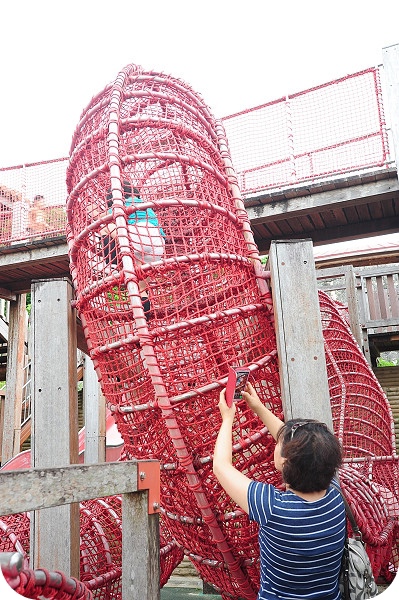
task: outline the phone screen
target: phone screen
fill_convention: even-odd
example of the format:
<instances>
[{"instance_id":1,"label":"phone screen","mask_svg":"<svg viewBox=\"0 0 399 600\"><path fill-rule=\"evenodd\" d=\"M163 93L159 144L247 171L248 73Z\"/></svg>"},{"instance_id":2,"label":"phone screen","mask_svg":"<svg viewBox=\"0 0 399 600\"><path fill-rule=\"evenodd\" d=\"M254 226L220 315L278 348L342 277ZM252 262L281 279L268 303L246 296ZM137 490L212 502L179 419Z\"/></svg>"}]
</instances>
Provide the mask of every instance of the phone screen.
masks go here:
<instances>
[{"instance_id":1,"label":"phone screen","mask_svg":"<svg viewBox=\"0 0 399 600\"><path fill-rule=\"evenodd\" d=\"M241 370L237 369L236 372L236 384L234 394L234 399L237 400L241 398L242 397L242 393L244 390L249 377L250 371L248 370Z\"/></svg>"}]
</instances>

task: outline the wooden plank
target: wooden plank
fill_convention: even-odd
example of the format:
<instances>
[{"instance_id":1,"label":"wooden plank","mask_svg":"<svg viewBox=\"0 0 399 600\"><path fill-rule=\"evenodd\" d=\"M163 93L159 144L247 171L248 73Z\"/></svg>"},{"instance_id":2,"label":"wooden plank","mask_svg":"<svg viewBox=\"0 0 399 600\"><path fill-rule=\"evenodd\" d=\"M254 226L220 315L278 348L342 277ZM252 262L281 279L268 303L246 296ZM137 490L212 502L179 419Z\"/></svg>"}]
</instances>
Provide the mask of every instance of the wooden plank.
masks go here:
<instances>
[{"instance_id":1,"label":"wooden plank","mask_svg":"<svg viewBox=\"0 0 399 600\"><path fill-rule=\"evenodd\" d=\"M386 319L388 316L388 298L384 288L384 282L382 277L376 277L377 291L377 297L379 305L379 312L382 319Z\"/></svg>"},{"instance_id":2,"label":"wooden plank","mask_svg":"<svg viewBox=\"0 0 399 600\"><path fill-rule=\"evenodd\" d=\"M63 239L60 243L46 247L35 247L27 248L24 245L24 250L12 252L6 254L0 253L0 267L3 271L12 269L19 265L23 265L28 269L35 265L54 261L55 259L68 261L68 249L67 245Z\"/></svg>"},{"instance_id":3,"label":"wooden plank","mask_svg":"<svg viewBox=\"0 0 399 600\"><path fill-rule=\"evenodd\" d=\"M247 208L248 215L251 221L258 224L271 217L275 224L280 221L289 217L291 218L305 213L309 214L318 213L320 209L331 210L337 207L345 209L351 206L355 206L361 203L365 203L380 202L382 197L388 194L390 196L399 192L399 180L387 179L368 184L356 185L350 187L337 189L329 191L324 191L319 193L303 195L297 198L292 198L288 203L286 199L279 201L275 201Z\"/></svg>"},{"instance_id":4,"label":"wooden plank","mask_svg":"<svg viewBox=\"0 0 399 600\"><path fill-rule=\"evenodd\" d=\"M317 269L316 272L316 277L317 279L321 279L336 278L344 276L346 272L346 267L342 266L337 266L339 267L321 268Z\"/></svg>"},{"instance_id":5,"label":"wooden plank","mask_svg":"<svg viewBox=\"0 0 399 600\"><path fill-rule=\"evenodd\" d=\"M24 377L25 353L25 342L27 325L26 312L26 294L20 294L15 302L11 301L10 306L6 379L7 383L4 410L4 424L1 456L3 464L14 456L20 452L21 415Z\"/></svg>"},{"instance_id":6,"label":"wooden plank","mask_svg":"<svg viewBox=\"0 0 399 600\"><path fill-rule=\"evenodd\" d=\"M398 265L394 264L395 265L380 265L373 267L355 267L355 275L360 276L368 277L385 275L394 274L399 274L399 269Z\"/></svg>"},{"instance_id":7,"label":"wooden plank","mask_svg":"<svg viewBox=\"0 0 399 600\"><path fill-rule=\"evenodd\" d=\"M348 309L350 325L351 330L361 350L363 347L363 340L360 322L358 296L358 289L353 267L350 266L345 268L345 280Z\"/></svg>"},{"instance_id":8,"label":"wooden plank","mask_svg":"<svg viewBox=\"0 0 399 600\"><path fill-rule=\"evenodd\" d=\"M101 392L97 375L94 368L93 362L89 356L85 356L84 361L83 396L85 419L85 446L84 463L96 463L105 462L106 452L106 417L105 400Z\"/></svg>"},{"instance_id":9,"label":"wooden plank","mask_svg":"<svg viewBox=\"0 0 399 600\"><path fill-rule=\"evenodd\" d=\"M399 318L394 317L396 318L388 319L384 319L366 320L364 324L367 329L380 328L380 327L384 328L389 327L399 326Z\"/></svg>"},{"instance_id":10,"label":"wooden plank","mask_svg":"<svg viewBox=\"0 0 399 600\"><path fill-rule=\"evenodd\" d=\"M399 317L399 288L396 289L393 275L387 275L387 289L389 298L390 308L390 313L392 317ZM399 283L399 277L398 279L398 285Z\"/></svg>"},{"instance_id":11,"label":"wooden plank","mask_svg":"<svg viewBox=\"0 0 399 600\"><path fill-rule=\"evenodd\" d=\"M4 288L0 287L0 298L5 300L12 301L16 301L17 297L15 293L13 293L8 290Z\"/></svg>"},{"instance_id":12,"label":"wooden plank","mask_svg":"<svg viewBox=\"0 0 399 600\"><path fill-rule=\"evenodd\" d=\"M8 340L9 334L9 326L1 316L0 318L0 338L1 338L6 341Z\"/></svg>"},{"instance_id":13,"label":"wooden plank","mask_svg":"<svg viewBox=\"0 0 399 600\"><path fill-rule=\"evenodd\" d=\"M295 418L312 418L325 422L332 429L332 418L323 339L312 243L308 240L295 240L290 242L272 241L270 254L271 277L278 352L280 368L280 379L282 394L283 408L286 419Z\"/></svg>"},{"instance_id":14,"label":"wooden plank","mask_svg":"<svg viewBox=\"0 0 399 600\"><path fill-rule=\"evenodd\" d=\"M51 280L40 280L32 283L32 395L32 466L42 468L78 463L78 432L76 342L76 314L71 305L73 294L71 282L67 279L55 279ZM43 567L52 570L59 570L79 579L79 563L80 559L79 540L79 505L75 504L57 507L35 512L32 516L31 557L35 568ZM63 544L58 543L60 539L66 539Z\"/></svg>"},{"instance_id":15,"label":"wooden plank","mask_svg":"<svg viewBox=\"0 0 399 600\"><path fill-rule=\"evenodd\" d=\"M137 461L123 461L89 465L67 465L56 468L35 468L26 470L2 471L0 475L0 515L13 514L29 511L81 502L83 500L133 492L138 490L137 475ZM144 461L156 463L158 461Z\"/></svg>"},{"instance_id":16,"label":"wooden plank","mask_svg":"<svg viewBox=\"0 0 399 600\"><path fill-rule=\"evenodd\" d=\"M368 315L368 320L376 320L380 318L379 310L379 306L375 296L374 289L372 283L372 278L368 277L362 277L362 288L364 291L363 297L365 301L365 305L366 311L365 310L366 319Z\"/></svg>"}]
</instances>

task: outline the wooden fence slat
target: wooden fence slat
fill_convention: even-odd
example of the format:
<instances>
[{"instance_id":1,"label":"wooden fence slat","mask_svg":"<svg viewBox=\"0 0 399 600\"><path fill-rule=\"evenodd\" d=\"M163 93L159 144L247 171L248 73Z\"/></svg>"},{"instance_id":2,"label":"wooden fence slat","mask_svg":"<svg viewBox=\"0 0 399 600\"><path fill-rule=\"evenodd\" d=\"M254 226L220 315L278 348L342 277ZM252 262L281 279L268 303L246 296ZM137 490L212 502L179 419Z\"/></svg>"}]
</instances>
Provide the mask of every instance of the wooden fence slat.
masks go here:
<instances>
[{"instance_id":1,"label":"wooden fence slat","mask_svg":"<svg viewBox=\"0 0 399 600\"><path fill-rule=\"evenodd\" d=\"M381 319L386 319L388 316L388 299L387 294L384 287L384 282L382 277L376 277L377 291L377 298L379 305L379 311Z\"/></svg>"},{"instance_id":2,"label":"wooden fence slat","mask_svg":"<svg viewBox=\"0 0 399 600\"><path fill-rule=\"evenodd\" d=\"M387 275L387 286L390 303L391 311L391 317L399 317L399 289L395 288L395 284L393 274L389 274L391 275Z\"/></svg>"}]
</instances>

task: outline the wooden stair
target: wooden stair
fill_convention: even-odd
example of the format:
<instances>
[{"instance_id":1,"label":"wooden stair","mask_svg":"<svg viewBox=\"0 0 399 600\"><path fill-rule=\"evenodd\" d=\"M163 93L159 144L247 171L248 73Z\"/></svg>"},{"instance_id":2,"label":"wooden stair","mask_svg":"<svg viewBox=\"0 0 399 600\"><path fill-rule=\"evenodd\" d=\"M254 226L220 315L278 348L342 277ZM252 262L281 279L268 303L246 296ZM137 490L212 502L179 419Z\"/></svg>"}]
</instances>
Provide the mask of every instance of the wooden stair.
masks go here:
<instances>
[{"instance_id":1,"label":"wooden stair","mask_svg":"<svg viewBox=\"0 0 399 600\"><path fill-rule=\"evenodd\" d=\"M386 394L393 413L394 425L396 441L396 449L399 454L399 366L395 366L393 367L380 367L374 368L374 372L381 386Z\"/></svg>"},{"instance_id":2,"label":"wooden stair","mask_svg":"<svg viewBox=\"0 0 399 600\"><path fill-rule=\"evenodd\" d=\"M27 450L31 448L31 419L26 421L21 429L21 451ZM84 424L84 417L83 394L83 390L78 392L78 427L79 431L83 428ZM83 377L83 366L79 364L77 371L77 378L79 382Z\"/></svg>"},{"instance_id":3,"label":"wooden stair","mask_svg":"<svg viewBox=\"0 0 399 600\"><path fill-rule=\"evenodd\" d=\"M21 431L21 452L31 448L31 420L29 419L24 425ZM84 424L84 416L83 397L83 393L79 391L78 396L78 424L79 432L83 428Z\"/></svg>"}]
</instances>

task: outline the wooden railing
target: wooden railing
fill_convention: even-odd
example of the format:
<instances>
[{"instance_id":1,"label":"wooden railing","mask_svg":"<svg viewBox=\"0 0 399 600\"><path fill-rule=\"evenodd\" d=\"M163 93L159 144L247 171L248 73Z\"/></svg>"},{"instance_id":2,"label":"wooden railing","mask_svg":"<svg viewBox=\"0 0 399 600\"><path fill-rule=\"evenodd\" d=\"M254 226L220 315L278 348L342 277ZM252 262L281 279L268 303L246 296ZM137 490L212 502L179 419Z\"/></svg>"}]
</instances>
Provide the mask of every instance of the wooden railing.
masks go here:
<instances>
[{"instance_id":1,"label":"wooden railing","mask_svg":"<svg viewBox=\"0 0 399 600\"><path fill-rule=\"evenodd\" d=\"M369 340L370 336L377 334L399 333L399 264L392 264L383 266L355 268L351 266L346 266L317 270L316 275L319 283L319 287L331 295L334 299L347 305L350 327L357 341L371 365Z\"/></svg>"},{"instance_id":2,"label":"wooden railing","mask_svg":"<svg viewBox=\"0 0 399 600\"><path fill-rule=\"evenodd\" d=\"M122 597L131 600L160 600L159 526L160 476L159 461L132 461L86 465L70 465L60 468L40 468L0 473L0 515L11 514L41 510L41 526L58 532L54 539L54 556L63 558L67 564L70 557L63 557L65 542L69 535L69 531L59 532L59 521L56 528L53 522L58 516L54 511L42 510L81 502L89 499L117 495L122 495ZM38 565L32 568L53 568L53 565ZM79 542L72 550L79 555ZM64 573L68 576L72 575L79 580L79 574Z\"/></svg>"}]
</instances>

